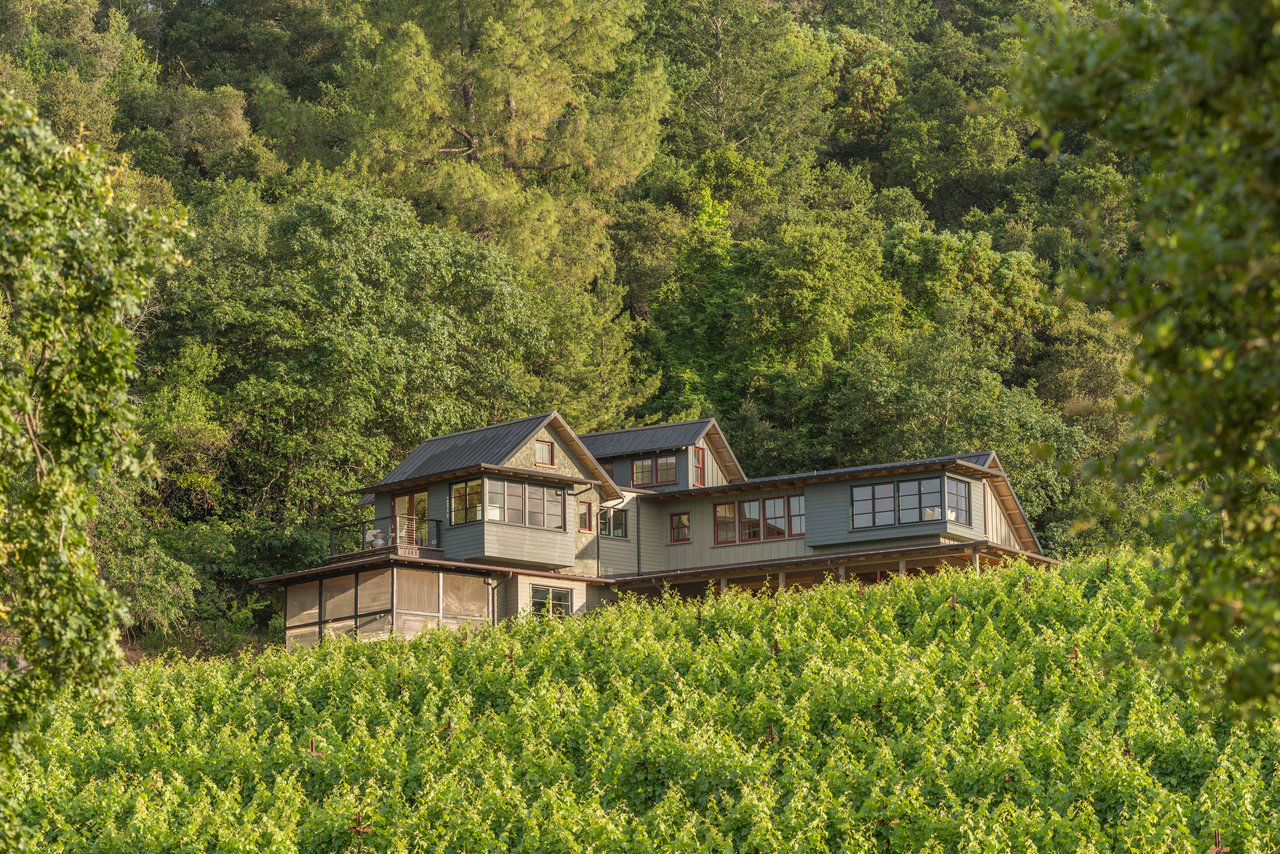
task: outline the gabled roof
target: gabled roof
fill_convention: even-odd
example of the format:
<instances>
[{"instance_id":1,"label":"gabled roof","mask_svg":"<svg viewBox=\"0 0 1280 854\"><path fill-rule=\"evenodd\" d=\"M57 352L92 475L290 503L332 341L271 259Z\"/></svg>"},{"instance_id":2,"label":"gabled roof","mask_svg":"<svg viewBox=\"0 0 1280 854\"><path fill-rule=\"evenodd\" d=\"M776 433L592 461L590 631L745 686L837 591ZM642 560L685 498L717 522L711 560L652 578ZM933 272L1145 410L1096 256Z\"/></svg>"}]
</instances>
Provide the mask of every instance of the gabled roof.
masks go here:
<instances>
[{"instance_id":1,"label":"gabled roof","mask_svg":"<svg viewBox=\"0 0 1280 854\"><path fill-rule=\"evenodd\" d=\"M586 434L580 437L587 449L599 460L691 446L704 439L730 482L744 481L746 476L713 417L699 420L652 425Z\"/></svg>"},{"instance_id":2,"label":"gabled roof","mask_svg":"<svg viewBox=\"0 0 1280 854\"><path fill-rule=\"evenodd\" d=\"M412 482L423 482L453 473L466 471L499 470L512 471L505 466L511 457L545 427L551 430L572 449L579 461L601 484L603 492L617 497L621 495L607 473L557 412L553 411L520 419L428 439L421 444L376 485L355 491L365 493L389 491L391 486Z\"/></svg>"}]
</instances>

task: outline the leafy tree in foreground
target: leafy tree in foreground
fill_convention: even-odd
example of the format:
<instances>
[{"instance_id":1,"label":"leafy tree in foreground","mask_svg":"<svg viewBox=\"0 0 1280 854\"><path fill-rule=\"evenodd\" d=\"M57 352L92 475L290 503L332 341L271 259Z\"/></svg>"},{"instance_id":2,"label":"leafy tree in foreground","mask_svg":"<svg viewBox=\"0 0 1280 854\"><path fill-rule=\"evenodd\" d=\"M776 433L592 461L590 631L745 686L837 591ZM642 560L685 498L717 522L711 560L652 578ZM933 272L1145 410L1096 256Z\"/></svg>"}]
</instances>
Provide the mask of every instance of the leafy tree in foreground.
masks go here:
<instances>
[{"instance_id":1,"label":"leafy tree in foreground","mask_svg":"<svg viewBox=\"0 0 1280 854\"><path fill-rule=\"evenodd\" d=\"M1190 513L1178 528L1177 556L1185 571L1174 594L1184 597L1191 620L1175 637L1177 648L1210 643L1231 675L1220 689L1245 704L1258 704L1280 692L1280 558L1280 506L1270 488L1280 456L1280 310L1280 202L1274 161L1280 122L1273 106L1280 97L1280 4L1173 0L1159 14L1139 6L1094 28L1079 27L1064 14L1048 32L1031 38L1023 82L1047 126L1093 124L1092 132L1131 156L1151 158L1138 220L1146 223L1145 252L1127 269L1092 278L1091 284L1141 336L1136 358L1148 395L1134 406L1161 443L1134 441L1122 476L1132 481L1151 465L1202 491L1207 505L1221 514Z\"/></svg>"},{"instance_id":2,"label":"leafy tree in foreground","mask_svg":"<svg viewBox=\"0 0 1280 854\"><path fill-rule=\"evenodd\" d=\"M117 627L124 616L117 597L98 579L85 528L95 509L89 488L112 469L134 469L132 423L136 414L127 394L134 363L134 338L128 325L140 312L152 273L177 259L172 225L114 202L112 180L95 154L62 146L29 108L7 96L0 96L0 343L0 573L0 727L0 757L17 747L22 728L64 688L83 685L97 691L115 663Z\"/></svg>"}]
</instances>

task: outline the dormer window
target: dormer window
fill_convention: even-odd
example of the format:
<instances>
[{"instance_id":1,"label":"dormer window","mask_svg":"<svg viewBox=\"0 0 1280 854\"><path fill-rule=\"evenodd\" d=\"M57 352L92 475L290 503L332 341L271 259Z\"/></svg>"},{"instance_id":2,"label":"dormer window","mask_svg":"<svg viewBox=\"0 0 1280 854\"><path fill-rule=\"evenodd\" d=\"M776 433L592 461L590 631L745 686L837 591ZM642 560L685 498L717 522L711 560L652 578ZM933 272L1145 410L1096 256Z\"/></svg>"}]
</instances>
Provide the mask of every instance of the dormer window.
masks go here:
<instances>
[{"instance_id":1,"label":"dormer window","mask_svg":"<svg viewBox=\"0 0 1280 854\"><path fill-rule=\"evenodd\" d=\"M651 456L639 457L632 460L632 486L668 485L678 483L677 457L675 453L666 453Z\"/></svg>"},{"instance_id":2,"label":"dormer window","mask_svg":"<svg viewBox=\"0 0 1280 854\"><path fill-rule=\"evenodd\" d=\"M706 478L705 449L701 447L693 447L693 469L692 486L697 487L702 487L706 485Z\"/></svg>"},{"instance_id":3,"label":"dormer window","mask_svg":"<svg viewBox=\"0 0 1280 854\"><path fill-rule=\"evenodd\" d=\"M554 466L555 446L553 442L548 440L535 440L535 462L537 466L550 467Z\"/></svg>"}]
</instances>

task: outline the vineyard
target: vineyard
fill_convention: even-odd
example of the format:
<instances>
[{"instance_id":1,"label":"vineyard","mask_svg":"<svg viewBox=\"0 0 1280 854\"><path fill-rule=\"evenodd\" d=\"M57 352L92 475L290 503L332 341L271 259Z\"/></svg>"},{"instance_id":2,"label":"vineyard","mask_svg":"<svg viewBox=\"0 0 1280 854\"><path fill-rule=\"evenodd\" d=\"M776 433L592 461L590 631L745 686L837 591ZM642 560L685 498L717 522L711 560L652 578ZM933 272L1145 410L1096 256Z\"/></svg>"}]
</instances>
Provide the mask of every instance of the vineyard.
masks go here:
<instances>
[{"instance_id":1,"label":"vineyard","mask_svg":"<svg viewBox=\"0 0 1280 854\"><path fill-rule=\"evenodd\" d=\"M1012 566L977 577L957 572L863 588L833 585L761 598L736 592L698 602L625 603L559 623L528 619L466 635L439 632L408 642L336 643L315 651L136 666L119 676L113 707L70 701L50 712L21 778L0 784L19 800L37 851L455 851L459 852L666 851L1209 851L1216 843L1235 854L1280 848L1280 721L1249 728L1198 708L1138 657L1162 638L1143 602L1162 579L1138 561L1098 559L1047 571Z\"/></svg>"}]
</instances>

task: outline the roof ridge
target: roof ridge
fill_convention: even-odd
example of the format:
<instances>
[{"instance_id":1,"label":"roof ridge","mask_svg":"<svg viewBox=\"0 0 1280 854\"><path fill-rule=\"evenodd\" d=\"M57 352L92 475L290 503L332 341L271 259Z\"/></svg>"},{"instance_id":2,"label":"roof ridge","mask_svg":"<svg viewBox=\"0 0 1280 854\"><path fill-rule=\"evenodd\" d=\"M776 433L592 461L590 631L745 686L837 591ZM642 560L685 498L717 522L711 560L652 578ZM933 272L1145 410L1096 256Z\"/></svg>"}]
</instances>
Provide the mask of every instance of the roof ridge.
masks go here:
<instances>
[{"instance_id":1,"label":"roof ridge","mask_svg":"<svg viewBox=\"0 0 1280 854\"><path fill-rule=\"evenodd\" d=\"M676 422L667 422L605 431L601 431L585 434L578 434L579 438L583 438L608 435L625 432L632 432L665 427L674 427L697 423L712 422L716 421L714 417L709 417L700 419L692 419Z\"/></svg>"},{"instance_id":2,"label":"roof ridge","mask_svg":"<svg viewBox=\"0 0 1280 854\"><path fill-rule=\"evenodd\" d=\"M544 413L518 418L445 434L428 437L420 442L418 447L429 442L441 439L451 438L503 426L509 426L525 421L548 418L557 413L553 410Z\"/></svg>"}]
</instances>

